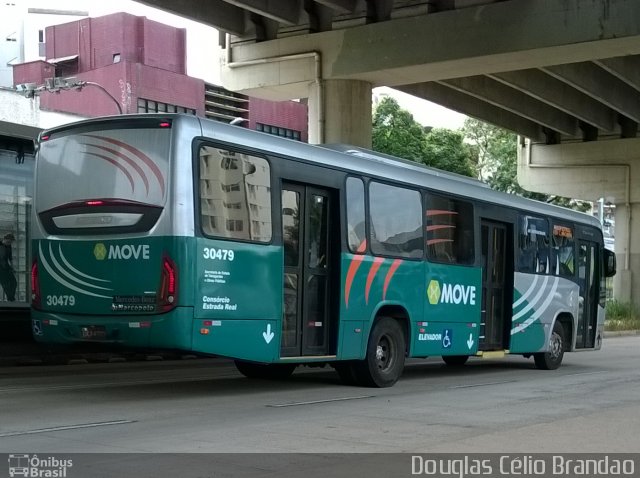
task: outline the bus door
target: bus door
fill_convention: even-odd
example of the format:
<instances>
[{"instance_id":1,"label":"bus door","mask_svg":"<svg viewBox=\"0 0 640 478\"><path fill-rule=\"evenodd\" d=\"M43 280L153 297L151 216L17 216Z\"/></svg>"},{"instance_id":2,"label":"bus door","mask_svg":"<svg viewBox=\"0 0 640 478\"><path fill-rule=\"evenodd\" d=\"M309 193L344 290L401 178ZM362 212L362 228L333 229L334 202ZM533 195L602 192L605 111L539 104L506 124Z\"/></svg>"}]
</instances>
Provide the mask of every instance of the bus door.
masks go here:
<instances>
[{"instance_id":1,"label":"bus door","mask_svg":"<svg viewBox=\"0 0 640 478\"><path fill-rule=\"evenodd\" d=\"M481 227L482 267L483 271L482 280L482 312L479 339L479 350L505 350L509 345L509 341L511 324L510 315L508 315L507 299L512 297L512 280L507 279L512 275L508 272L513 269L513 254L509 252L509 245L513 241L508 238L511 230L510 224L493 221L481 220Z\"/></svg>"},{"instance_id":2,"label":"bus door","mask_svg":"<svg viewBox=\"0 0 640 478\"><path fill-rule=\"evenodd\" d=\"M330 297L340 295L331 293L331 277L339 267L334 262L340 259L333 244L334 240L339 237L339 231L332 229L339 227L339 220L335 210L337 203L330 190L298 184L284 183L282 191L282 217L284 257L284 287L281 356L286 357L327 355L331 350L330 337L333 332L331 318L338 315L330 313L333 307Z\"/></svg>"},{"instance_id":3,"label":"bus door","mask_svg":"<svg viewBox=\"0 0 640 478\"><path fill-rule=\"evenodd\" d=\"M578 240L578 265L577 269L578 273L579 295L579 313L576 335L576 348L593 348L595 345L595 336L597 328L597 309L599 298L599 282L596 277L596 274L599 262L599 249L596 243L588 241Z\"/></svg>"}]
</instances>

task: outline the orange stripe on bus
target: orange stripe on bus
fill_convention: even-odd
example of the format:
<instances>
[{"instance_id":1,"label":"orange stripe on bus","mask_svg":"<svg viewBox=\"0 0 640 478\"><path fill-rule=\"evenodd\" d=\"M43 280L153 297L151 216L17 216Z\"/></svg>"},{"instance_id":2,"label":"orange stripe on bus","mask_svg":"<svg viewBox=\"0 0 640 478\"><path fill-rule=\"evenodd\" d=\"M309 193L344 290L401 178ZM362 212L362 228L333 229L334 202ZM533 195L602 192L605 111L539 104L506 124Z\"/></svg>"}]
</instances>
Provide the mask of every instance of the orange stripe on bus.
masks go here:
<instances>
[{"instance_id":1,"label":"orange stripe on bus","mask_svg":"<svg viewBox=\"0 0 640 478\"><path fill-rule=\"evenodd\" d=\"M366 304L368 304L370 289L377 272L384 261L384 258L376 257L369 271L366 283L365 292L365 300Z\"/></svg>"},{"instance_id":2,"label":"orange stripe on bus","mask_svg":"<svg viewBox=\"0 0 640 478\"><path fill-rule=\"evenodd\" d=\"M441 243L453 242L453 239L430 239L432 240L427 240L427 245L431 245Z\"/></svg>"},{"instance_id":3,"label":"orange stripe on bus","mask_svg":"<svg viewBox=\"0 0 640 478\"><path fill-rule=\"evenodd\" d=\"M351 287L357 271L361 264L365 256L360 254L353 257L347 273L345 284L345 305L347 309L348 307L349 299ZM366 240L363 240L357 250L358 253L363 253L366 249Z\"/></svg>"},{"instance_id":4,"label":"orange stripe on bus","mask_svg":"<svg viewBox=\"0 0 640 478\"><path fill-rule=\"evenodd\" d=\"M441 210L427 210L426 212L426 216L428 217L438 215L456 215L459 213L455 211Z\"/></svg>"},{"instance_id":5,"label":"orange stripe on bus","mask_svg":"<svg viewBox=\"0 0 640 478\"><path fill-rule=\"evenodd\" d=\"M454 225L430 225L432 226L427 226L426 230L429 231L433 231L443 229L449 229L454 228L455 230L456 226Z\"/></svg>"},{"instance_id":6,"label":"orange stripe on bus","mask_svg":"<svg viewBox=\"0 0 640 478\"><path fill-rule=\"evenodd\" d=\"M400 259L396 259L391 265L389 269L385 278L383 290L383 300L385 300L388 287L393 276L400 265L400 264L404 261Z\"/></svg>"}]
</instances>

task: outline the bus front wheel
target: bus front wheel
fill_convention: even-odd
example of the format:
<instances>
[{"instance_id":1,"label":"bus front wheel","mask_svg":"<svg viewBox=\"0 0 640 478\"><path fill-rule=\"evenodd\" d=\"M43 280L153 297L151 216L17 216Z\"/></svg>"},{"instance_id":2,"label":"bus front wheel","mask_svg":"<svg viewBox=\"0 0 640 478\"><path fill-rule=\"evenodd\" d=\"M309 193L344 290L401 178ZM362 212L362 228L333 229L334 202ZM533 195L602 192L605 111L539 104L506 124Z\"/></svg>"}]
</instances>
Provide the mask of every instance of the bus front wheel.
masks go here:
<instances>
[{"instance_id":1,"label":"bus front wheel","mask_svg":"<svg viewBox=\"0 0 640 478\"><path fill-rule=\"evenodd\" d=\"M383 317L376 322L369 336L365 359L354 363L353 370L358 385L373 387L390 387L398 380L403 371L405 359L405 339L404 334L398 322L390 317Z\"/></svg>"},{"instance_id":2,"label":"bus front wheel","mask_svg":"<svg viewBox=\"0 0 640 478\"><path fill-rule=\"evenodd\" d=\"M536 367L543 370L554 370L558 368L562 362L565 349L565 345L564 328L560 322L556 321L549 340L549 348L547 352L533 354Z\"/></svg>"},{"instance_id":3,"label":"bus front wheel","mask_svg":"<svg viewBox=\"0 0 640 478\"><path fill-rule=\"evenodd\" d=\"M248 378L255 378L279 380L286 379L292 374L296 367L296 364L262 364L237 360L235 362L236 367L241 374Z\"/></svg>"}]
</instances>

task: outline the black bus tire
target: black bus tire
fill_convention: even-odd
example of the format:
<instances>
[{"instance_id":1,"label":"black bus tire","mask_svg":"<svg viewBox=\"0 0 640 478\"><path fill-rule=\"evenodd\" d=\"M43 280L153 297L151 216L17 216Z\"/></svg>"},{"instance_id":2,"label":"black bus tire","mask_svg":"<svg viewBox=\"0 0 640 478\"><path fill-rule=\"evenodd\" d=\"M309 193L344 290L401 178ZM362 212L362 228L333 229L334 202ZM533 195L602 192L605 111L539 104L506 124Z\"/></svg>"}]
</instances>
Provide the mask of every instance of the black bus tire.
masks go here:
<instances>
[{"instance_id":1,"label":"black bus tire","mask_svg":"<svg viewBox=\"0 0 640 478\"><path fill-rule=\"evenodd\" d=\"M253 378L279 380L286 379L292 374L296 367L296 364L264 364L235 360L236 369L247 378Z\"/></svg>"},{"instance_id":2,"label":"black bus tire","mask_svg":"<svg viewBox=\"0 0 640 478\"><path fill-rule=\"evenodd\" d=\"M562 362L566 344L564 334L564 328L560 322L556 321L549 340L549 351L542 353L534 353L533 355L535 364L538 369L545 370L554 370L558 368Z\"/></svg>"},{"instance_id":3,"label":"black bus tire","mask_svg":"<svg viewBox=\"0 0 640 478\"><path fill-rule=\"evenodd\" d=\"M404 369L405 355L405 339L404 334L398 322L390 317L383 317L376 321L369 336L365 359L353 363L353 371L358 385L362 386L383 388L392 386L400 377Z\"/></svg>"}]
</instances>

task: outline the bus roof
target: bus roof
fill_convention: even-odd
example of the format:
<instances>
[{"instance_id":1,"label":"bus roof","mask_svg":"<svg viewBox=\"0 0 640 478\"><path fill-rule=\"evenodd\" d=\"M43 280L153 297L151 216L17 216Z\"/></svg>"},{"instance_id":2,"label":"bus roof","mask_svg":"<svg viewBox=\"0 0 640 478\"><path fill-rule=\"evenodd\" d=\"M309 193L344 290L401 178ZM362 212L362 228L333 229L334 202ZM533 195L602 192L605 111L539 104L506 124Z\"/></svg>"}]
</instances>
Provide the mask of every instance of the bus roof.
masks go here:
<instances>
[{"instance_id":1,"label":"bus roof","mask_svg":"<svg viewBox=\"0 0 640 478\"><path fill-rule=\"evenodd\" d=\"M238 144L244 148L299 159L310 163L385 180L390 180L412 186L422 187L459 196L520 209L535 214L549 215L559 219L591 225L600 229L600 222L593 216L566 208L549 204L494 190L490 188L484 183L475 179L425 166L421 164L354 146L344 145L313 145L247 129L243 127L229 125L218 121L182 114L140 114L94 118L43 131L40 136L54 135L58 132L81 128L97 128L102 124L120 123L123 127L132 121L140 121L146 123L151 119L159 120L170 119L186 131L190 131L194 137L201 136L229 144Z\"/></svg>"}]
</instances>

